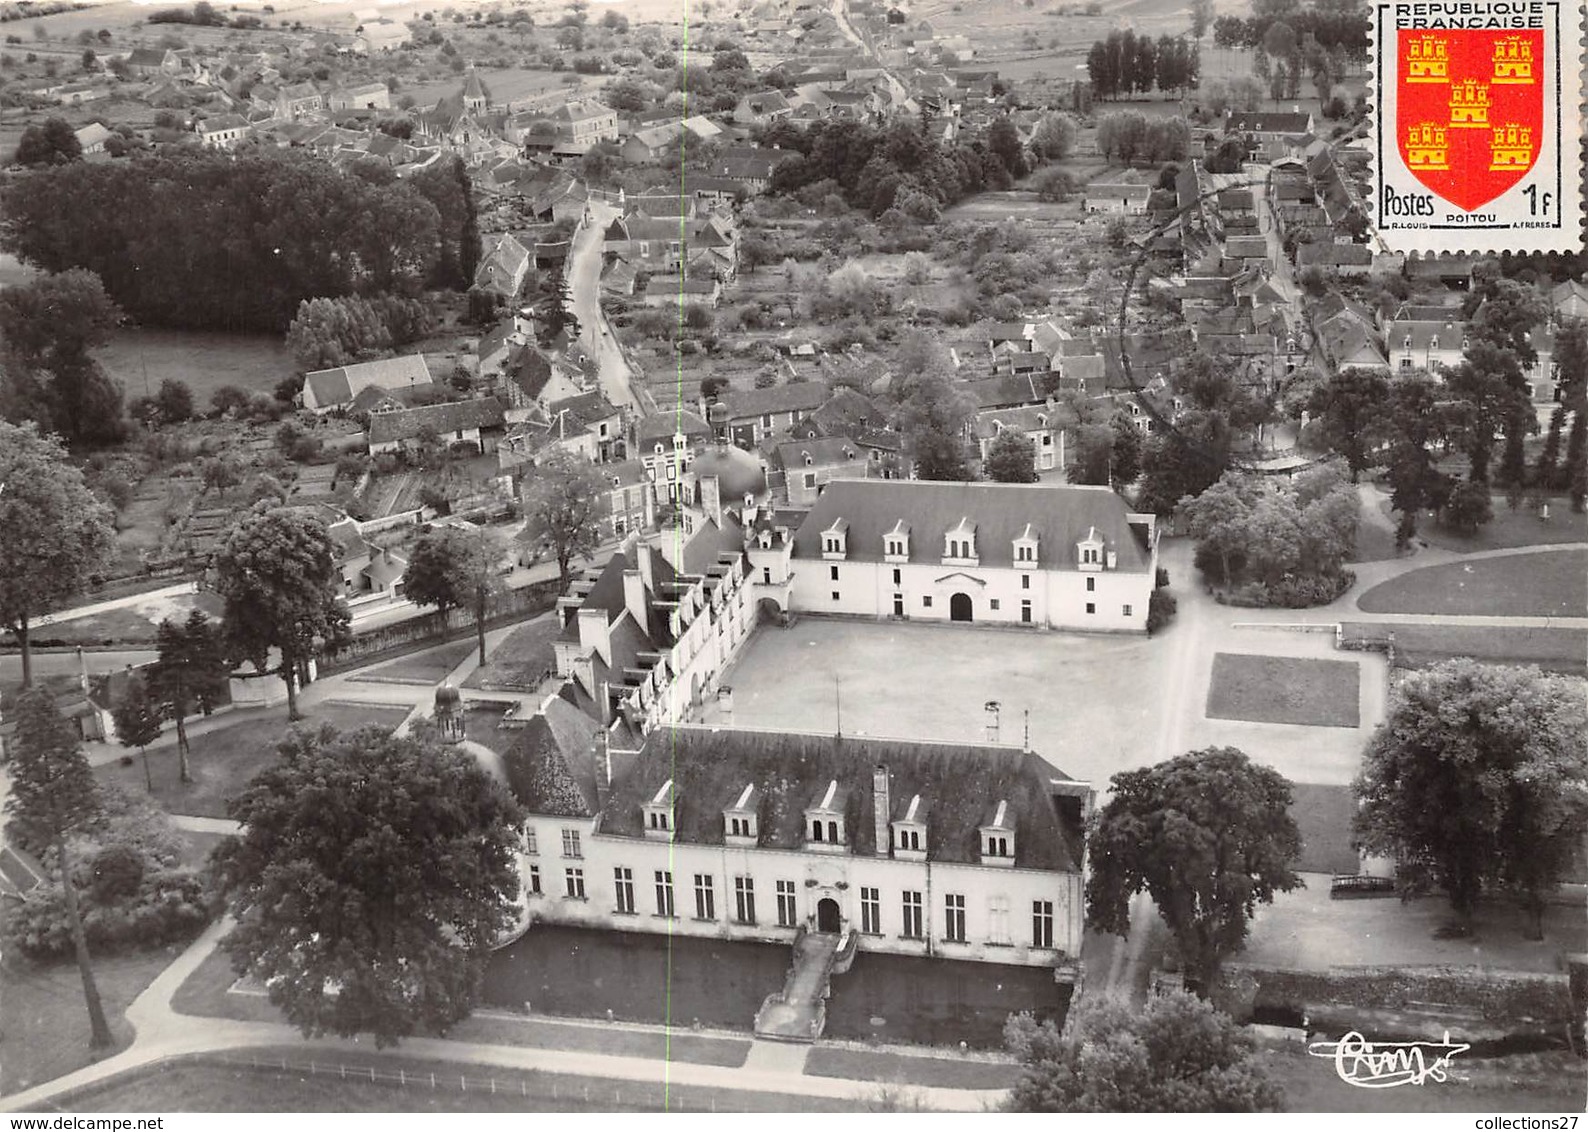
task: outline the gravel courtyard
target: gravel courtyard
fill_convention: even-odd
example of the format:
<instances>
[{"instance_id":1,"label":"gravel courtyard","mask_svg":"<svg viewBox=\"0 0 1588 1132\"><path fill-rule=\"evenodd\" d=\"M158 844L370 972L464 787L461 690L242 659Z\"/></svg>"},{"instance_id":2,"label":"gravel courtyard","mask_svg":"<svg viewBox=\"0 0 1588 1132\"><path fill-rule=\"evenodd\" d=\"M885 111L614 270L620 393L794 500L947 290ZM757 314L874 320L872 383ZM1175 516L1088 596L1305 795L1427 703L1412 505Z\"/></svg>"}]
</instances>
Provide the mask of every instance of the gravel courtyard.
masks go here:
<instances>
[{"instance_id":1,"label":"gravel courtyard","mask_svg":"<svg viewBox=\"0 0 1588 1132\"><path fill-rule=\"evenodd\" d=\"M1156 762L1169 649L1160 638L1019 631L953 625L802 618L791 630L763 626L723 681L734 688L732 725L833 731L841 705L843 733L975 742L986 740L991 716L983 707L990 699L1001 702L1001 742L1022 742L1025 710L1030 712L1031 747L1064 773L1104 789L1113 772ZM706 722L731 722L712 704Z\"/></svg>"}]
</instances>

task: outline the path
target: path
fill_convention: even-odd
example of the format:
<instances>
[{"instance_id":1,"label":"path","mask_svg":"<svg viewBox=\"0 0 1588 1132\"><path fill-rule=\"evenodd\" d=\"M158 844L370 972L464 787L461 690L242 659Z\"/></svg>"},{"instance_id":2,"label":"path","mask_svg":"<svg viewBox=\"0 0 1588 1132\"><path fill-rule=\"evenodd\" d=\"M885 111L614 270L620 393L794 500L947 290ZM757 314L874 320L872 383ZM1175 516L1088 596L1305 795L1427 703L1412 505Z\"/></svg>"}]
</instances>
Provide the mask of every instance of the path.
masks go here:
<instances>
[{"instance_id":1,"label":"path","mask_svg":"<svg viewBox=\"0 0 1588 1132\"><path fill-rule=\"evenodd\" d=\"M569 276L573 312L581 327L581 342L598 359L600 384L609 401L621 409L640 410L633 388L633 374L601 309L599 287L605 228L621 214L618 209L604 202L592 198L588 203L589 218L581 227L574 241Z\"/></svg>"},{"instance_id":2,"label":"path","mask_svg":"<svg viewBox=\"0 0 1588 1132\"><path fill-rule=\"evenodd\" d=\"M116 1075L187 1054L287 1045L314 1052L369 1054L368 1043L330 1038L305 1040L296 1028L283 1024L194 1017L177 1014L170 1003L179 988L214 951L232 924L228 918L212 925L127 1008L126 1015L137 1033L132 1045L120 1053L55 1080L0 1099L0 1111L37 1111L70 1091L93 1086ZM862 1112L880 1087L873 1082L803 1075L803 1058L763 1048L768 1043L754 1042L744 1067L733 1068L568 1050L489 1044L437 1038L406 1038L399 1051L403 1056L613 1080L826 1098L852 1102ZM919 1087L911 1088L911 1098L933 1110L980 1112L997 1107L1005 1091Z\"/></svg>"},{"instance_id":3,"label":"path","mask_svg":"<svg viewBox=\"0 0 1588 1132\"><path fill-rule=\"evenodd\" d=\"M113 610L157 603L166 599L192 596L198 592L197 582L186 581L158 589L146 591L100 602L71 608L41 617L30 626L30 631L36 633L47 626L89 617Z\"/></svg>"}]
</instances>

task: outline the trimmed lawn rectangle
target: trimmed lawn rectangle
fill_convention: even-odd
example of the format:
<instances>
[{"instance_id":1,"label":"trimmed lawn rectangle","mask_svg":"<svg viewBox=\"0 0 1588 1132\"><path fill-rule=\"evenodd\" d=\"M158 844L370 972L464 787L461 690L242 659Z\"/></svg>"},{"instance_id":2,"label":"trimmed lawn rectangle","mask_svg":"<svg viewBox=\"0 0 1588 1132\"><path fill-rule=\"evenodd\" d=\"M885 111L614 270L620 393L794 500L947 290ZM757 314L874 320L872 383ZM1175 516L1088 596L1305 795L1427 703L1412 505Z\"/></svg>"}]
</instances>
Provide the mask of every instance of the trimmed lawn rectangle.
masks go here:
<instances>
[{"instance_id":1,"label":"trimmed lawn rectangle","mask_svg":"<svg viewBox=\"0 0 1588 1132\"><path fill-rule=\"evenodd\" d=\"M497 648L488 654L487 664L475 670L464 682L465 687L473 689L497 689L534 690L555 667L554 642L562 631L555 616L544 615L515 628Z\"/></svg>"},{"instance_id":2,"label":"trimmed lawn rectangle","mask_svg":"<svg viewBox=\"0 0 1588 1132\"><path fill-rule=\"evenodd\" d=\"M604 1025L591 1025L489 1014L474 1016L457 1025L448 1035L453 1039L472 1043L522 1046L579 1051L603 1055L677 1061L730 1068L743 1067L750 1050L750 1040L674 1031L642 1030Z\"/></svg>"},{"instance_id":3,"label":"trimmed lawn rectangle","mask_svg":"<svg viewBox=\"0 0 1588 1132\"><path fill-rule=\"evenodd\" d=\"M1206 710L1207 717L1253 722L1355 728L1359 723L1359 694L1360 668L1356 662L1224 653L1215 654Z\"/></svg>"},{"instance_id":4,"label":"trimmed lawn rectangle","mask_svg":"<svg viewBox=\"0 0 1588 1132\"><path fill-rule=\"evenodd\" d=\"M1359 856L1350 846L1351 822L1356 808L1350 787L1312 784L1292 784L1293 802L1290 812L1302 836L1302 855L1295 869L1300 872L1339 874L1356 874L1359 870Z\"/></svg>"},{"instance_id":5,"label":"trimmed lawn rectangle","mask_svg":"<svg viewBox=\"0 0 1588 1132\"><path fill-rule=\"evenodd\" d=\"M1483 661L1518 665L1535 664L1546 670L1580 676L1588 673L1588 630L1562 627L1500 626L1465 626L1410 623L1348 622L1341 625L1346 639L1381 641L1393 631L1398 663L1408 667L1420 667L1455 657L1467 657Z\"/></svg>"},{"instance_id":6,"label":"trimmed lawn rectangle","mask_svg":"<svg viewBox=\"0 0 1588 1132\"><path fill-rule=\"evenodd\" d=\"M810 1076L872 1081L880 1083L977 1090L1011 1088L1019 1081L1021 1071L1018 1065L965 1058L925 1057L878 1051L857 1050L819 1045L810 1052L805 1063L805 1073Z\"/></svg>"},{"instance_id":7,"label":"trimmed lawn rectangle","mask_svg":"<svg viewBox=\"0 0 1588 1132\"><path fill-rule=\"evenodd\" d=\"M381 682L420 685L435 685L443 680L477 648L477 642L472 639L454 642L370 667L348 677L352 681Z\"/></svg>"},{"instance_id":8,"label":"trimmed lawn rectangle","mask_svg":"<svg viewBox=\"0 0 1588 1132\"><path fill-rule=\"evenodd\" d=\"M1566 549L1495 557L1422 568L1390 579L1368 590L1358 598L1357 607L1367 612L1495 616L1580 617L1588 616L1585 582L1588 577L1588 550Z\"/></svg>"},{"instance_id":9,"label":"trimmed lawn rectangle","mask_svg":"<svg viewBox=\"0 0 1588 1132\"><path fill-rule=\"evenodd\" d=\"M277 707L199 735L190 735L191 754L189 762L193 783L181 784L175 743L169 741L148 755L154 802L169 813L203 817L226 818L225 802L238 794L255 776L278 760L276 748L289 728L284 707ZM331 702L310 709L302 726L314 728L328 722L343 732L371 724L393 729L408 715L408 709ZM108 764L94 769L101 782L113 783L137 796L147 793L142 762L133 750L133 765Z\"/></svg>"}]
</instances>

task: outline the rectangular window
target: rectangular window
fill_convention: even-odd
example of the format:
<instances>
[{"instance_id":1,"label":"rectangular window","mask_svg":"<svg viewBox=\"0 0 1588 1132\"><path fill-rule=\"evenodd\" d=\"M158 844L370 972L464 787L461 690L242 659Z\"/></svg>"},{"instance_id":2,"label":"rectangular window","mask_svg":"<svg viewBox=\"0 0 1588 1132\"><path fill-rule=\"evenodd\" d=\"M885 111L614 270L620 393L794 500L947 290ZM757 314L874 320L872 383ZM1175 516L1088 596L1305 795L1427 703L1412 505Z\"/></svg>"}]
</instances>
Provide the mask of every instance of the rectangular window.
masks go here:
<instances>
[{"instance_id":1,"label":"rectangular window","mask_svg":"<svg viewBox=\"0 0 1588 1132\"><path fill-rule=\"evenodd\" d=\"M562 833L562 855L566 858L578 859L582 857L580 832L576 830L564 829Z\"/></svg>"},{"instance_id":2,"label":"rectangular window","mask_svg":"<svg viewBox=\"0 0 1588 1132\"><path fill-rule=\"evenodd\" d=\"M771 585L771 573L769 567L763 567L762 572L762 580L763 584Z\"/></svg>"},{"instance_id":3,"label":"rectangular window","mask_svg":"<svg viewBox=\"0 0 1588 1132\"><path fill-rule=\"evenodd\" d=\"M797 908L794 881L780 880L776 882L776 893L778 925L782 927L795 927L797 920Z\"/></svg>"},{"instance_id":4,"label":"rectangular window","mask_svg":"<svg viewBox=\"0 0 1588 1132\"><path fill-rule=\"evenodd\" d=\"M804 486L807 490L814 489L816 485L816 473L804 473Z\"/></svg>"},{"instance_id":5,"label":"rectangular window","mask_svg":"<svg viewBox=\"0 0 1588 1132\"><path fill-rule=\"evenodd\" d=\"M861 887L860 892L861 914L861 931L867 934L881 934L880 918L880 889L872 887Z\"/></svg>"},{"instance_id":6,"label":"rectangular window","mask_svg":"<svg viewBox=\"0 0 1588 1132\"><path fill-rule=\"evenodd\" d=\"M924 595L922 601L924 608L932 608L932 597L929 595Z\"/></svg>"},{"instance_id":7,"label":"rectangular window","mask_svg":"<svg viewBox=\"0 0 1588 1132\"><path fill-rule=\"evenodd\" d=\"M897 594L893 598L893 615L897 617L904 617L904 600L903 595Z\"/></svg>"},{"instance_id":8,"label":"rectangular window","mask_svg":"<svg viewBox=\"0 0 1588 1132\"><path fill-rule=\"evenodd\" d=\"M535 827L531 826L526 826L524 833L524 852L528 855L538 855L537 835Z\"/></svg>"},{"instance_id":9,"label":"rectangular window","mask_svg":"<svg viewBox=\"0 0 1588 1132\"><path fill-rule=\"evenodd\" d=\"M570 898L585 899L586 894L583 868L566 868L565 875L566 895Z\"/></svg>"},{"instance_id":10,"label":"rectangular window","mask_svg":"<svg viewBox=\"0 0 1588 1132\"><path fill-rule=\"evenodd\" d=\"M895 587L902 585L902 571L898 568L894 568L892 571L892 582Z\"/></svg>"},{"instance_id":11,"label":"rectangular window","mask_svg":"<svg viewBox=\"0 0 1588 1132\"><path fill-rule=\"evenodd\" d=\"M675 913L672 875L670 871L658 870L654 872L655 884L656 906L656 916L672 918Z\"/></svg>"},{"instance_id":12,"label":"rectangular window","mask_svg":"<svg viewBox=\"0 0 1588 1132\"><path fill-rule=\"evenodd\" d=\"M1029 574L1023 574L1021 577L1021 589L1030 590L1030 582L1031 578Z\"/></svg>"},{"instance_id":13,"label":"rectangular window","mask_svg":"<svg viewBox=\"0 0 1588 1132\"><path fill-rule=\"evenodd\" d=\"M989 606L992 611L998 611L1000 608L1000 599L993 598L989 602Z\"/></svg>"},{"instance_id":14,"label":"rectangular window","mask_svg":"<svg viewBox=\"0 0 1588 1132\"><path fill-rule=\"evenodd\" d=\"M1131 604L1124 604L1122 607L1122 615L1127 618L1131 617L1133 608Z\"/></svg>"},{"instance_id":15,"label":"rectangular window","mask_svg":"<svg viewBox=\"0 0 1588 1132\"><path fill-rule=\"evenodd\" d=\"M962 943L966 941L965 909L965 897L960 894L945 894L945 917L944 936L947 941Z\"/></svg>"},{"instance_id":16,"label":"rectangular window","mask_svg":"<svg viewBox=\"0 0 1588 1132\"><path fill-rule=\"evenodd\" d=\"M1087 592L1095 592L1095 578L1089 576L1086 580L1086 588Z\"/></svg>"},{"instance_id":17,"label":"rectangular window","mask_svg":"<svg viewBox=\"0 0 1588 1132\"><path fill-rule=\"evenodd\" d=\"M713 878L710 874L694 874L694 887L696 910L696 918L703 920L715 920L715 904Z\"/></svg>"},{"instance_id":18,"label":"rectangular window","mask_svg":"<svg viewBox=\"0 0 1588 1132\"><path fill-rule=\"evenodd\" d=\"M839 581L839 566L834 565L830 567L830 580L835 581Z\"/></svg>"},{"instance_id":19,"label":"rectangular window","mask_svg":"<svg viewBox=\"0 0 1588 1132\"><path fill-rule=\"evenodd\" d=\"M1029 624L1032 620L1032 615L1031 602L1027 600L1021 602L1021 622Z\"/></svg>"},{"instance_id":20,"label":"rectangular window","mask_svg":"<svg viewBox=\"0 0 1588 1132\"><path fill-rule=\"evenodd\" d=\"M631 868L617 867L614 871L616 903L616 909L618 913L631 914L635 913L634 891Z\"/></svg>"},{"instance_id":21,"label":"rectangular window","mask_svg":"<svg viewBox=\"0 0 1588 1132\"><path fill-rule=\"evenodd\" d=\"M540 869L538 865L533 864L528 867L528 881L529 893L532 895L538 895L542 894L542 887Z\"/></svg>"},{"instance_id":22,"label":"rectangular window","mask_svg":"<svg viewBox=\"0 0 1588 1132\"><path fill-rule=\"evenodd\" d=\"M988 907L988 942L994 944L1002 944L1006 945L1010 943L1009 928L1009 902L1007 896L989 896Z\"/></svg>"},{"instance_id":23,"label":"rectangular window","mask_svg":"<svg viewBox=\"0 0 1588 1132\"><path fill-rule=\"evenodd\" d=\"M838 603L841 599L841 595L839 591L832 591L831 596L831 600Z\"/></svg>"},{"instance_id":24,"label":"rectangular window","mask_svg":"<svg viewBox=\"0 0 1588 1132\"><path fill-rule=\"evenodd\" d=\"M902 895L902 935L907 938L917 939L924 938L922 894L918 891L905 891Z\"/></svg>"},{"instance_id":25,"label":"rectangular window","mask_svg":"<svg viewBox=\"0 0 1588 1132\"><path fill-rule=\"evenodd\" d=\"M754 885L753 878L749 876L735 876L736 919L739 924L754 925L756 921Z\"/></svg>"},{"instance_id":26,"label":"rectangular window","mask_svg":"<svg viewBox=\"0 0 1588 1132\"><path fill-rule=\"evenodd\" d=\"M1085 610L1086 614L1095 614L1096 610L1095 603L1089 601L1085 606Z\"/></svg>"},{"instance_id":27,"label":"rectangular window","mask_svg":"<svg viewBox=\"0 0 1588 1132\"><path fill-rule=\"evenodd\" d=\"M1032 946L1039 948L1050 948L1054 947L1053 940L1054 910L1052 901L1033 901L1033 925Z\"/></svg>"}]
</instances>

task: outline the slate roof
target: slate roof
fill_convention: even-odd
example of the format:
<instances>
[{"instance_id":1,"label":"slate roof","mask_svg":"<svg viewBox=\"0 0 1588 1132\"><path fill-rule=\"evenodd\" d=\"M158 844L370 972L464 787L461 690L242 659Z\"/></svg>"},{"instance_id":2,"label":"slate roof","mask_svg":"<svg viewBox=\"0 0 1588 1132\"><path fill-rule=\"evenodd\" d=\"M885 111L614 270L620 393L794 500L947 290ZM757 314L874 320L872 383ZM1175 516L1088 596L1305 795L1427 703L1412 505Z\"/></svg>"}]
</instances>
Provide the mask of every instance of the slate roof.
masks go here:
<instances>
[{"instance_id":1,"label":"slate roof","mask_svg":"<svg viewBox=\"0 0 1588 1132\"><path fill-rule=\"evenodd\" d=\"M684 408L674 412L665 412L650 414L640 418L635 425L636 446L643 452L648 451L658 441L670 442L675 433L682 432L686 438L710 437L712 433L710 426L695 413Z\"/></svg>"},{"instance_id":2,"label":"slate roof","mask_svg":"<svg viewBox=\"0 0 1588 1132\"><path fill-rule=\"evenodd\" d=\"M1037 388L1034 377L1030 375L1002 375L995 377L963 383L962 388L974 398L981 409L1040 403L1046 398Z\"/></svg>"},{"instance_id":3,"label":"slate roof","mask_svg":"<svg viewBox=\"0 0 1588 1132\"><path fill-rule=\"evenodd\" d=\"M722 401L728 408L730 421L745 420L765 415L792 412L813 412L827 401L829 394L828 387L822 382L805 382L774 386L763 389L732 389L723 394Z\"/></svg>"},{"instance_id":4,"label":"slate roof","mask_svg":"<svg viewBox=\"0 0 1588 1132\"><path fill-rule=\"evenodd\" d=\"M1228 256L1234 258L1266 258L1268 254L1268 243L1265 237L1257 236L1238 236L1227 240L1225 249Z\"/></svg>"},{"instance_id":5,"label":"slate roof","mask_svg":"<svg viewBox=\"0 0 1588 1132\"><path fill-rule=\"evenodd\" d=\"M1423 351L1431 348L1436 337L1440 348L1460 350L1467 335L1466 322L1459 320L1426 320L1398 319L1389 324L1385 333L1386 344L1390 352L1404 351L1408 348L1414 351ZM1408 337L1412 340L1409 347L1405 344Z\"/></svg>"},{"instance_id":6,"label":"slate roof","mask_svg":"<svg viewBox=\"0 0 1588 1132\"><path fill-rule=\"evenodd\" d=\"M1302 244L1297 247L1297 265L1350 266L1366 266L1372 263L1372 250L1365 245L1358 244L1322 243L1315 242Z\"/></svg>"},{"instance_id":7,"label":"slate roof","mask_svg":"<svg viewBox=\"0 0 1588 1132\"><path fill-rule=\"evenodd\" d=\"M795 469L808 466L820 467L866 459L866 453L858 444L844 436L833 436L781 443L775 447L773 457L773 465L787 469ZM812 460L807 466L806 459L807 454Z\"/></svg>"},{"instance_id":8,"label":"slate roof","mask_svg":"<svg viewBox=\"0 0 1588 1132\"><path fill-rule=\"evenodd\" d=\"M421 383L429 384L432 380L424 355L412 354L312 372L306 375L305 384L313 390L318 404L324 407L345 404L360 390L372 384L390 388Z\"/></svg>"},{"instance_id":9,"label":"slate roof","mask_svg":"<svg viewBox=\"0 0 1588 1132\"><path fill-rule=\"evenodd\" d=\"M372 414L368 428L369 443L375 444L412 439L427 425L432 426L445 442L451 434L457 431L499 426L504 420L502 406L494 397Z\"/></svg>"},{"instance_id":10,"label":"slate roof","mask_svg":"<svg viewBox=\"0 0 1588 1132\"><path fill-rule=\"evenodd\" d=\"M1013 568L1013 541L1029 523L1039 533L1039 567L1075 571L1076 544L1095 528L1108 549L1118 552L1118 570L1135 574L1149 569L1149 550L1128 521L1126 503L1106 487L888 480L858 480L831 482L794 535L794 558L822 559L822 533L840 519L848 523L848 558L860 561L882 561L885 533L901 520L912 530L910 562L926 564L941 561L945 533L967 517L977 528L976 540L982 567Z\"/></svg>"},{"instance_id":11,"label":"slate roof","mask_svg":"<svg viewBox=\"0 0 1588 1132\"><path fill-rule=\"evenodd\" d=\"M550 696L517 734L503 757L509 787L522 806L531 814L568 817L587 817L595 815L597 804L597 748L595 737L600 729L596 721L560 696Z\"/></svg>"},{"instance_id":12,"label":"slate roof","mask_svg":"<svg viewBox=\"0 0 1588 1132\"><path fill-rule=\"evenodd\" d=\"M359 391L347 407L347 411L354 415L379 411L382 405L392 409L409 408L441 399L442 388L434 383L405 386L391 389L376 385L367 386Z\"/></svg>"},{"instance_id":13,"label":"slate roof","mask_svg":"<svg viewBox=\"0 0 1588 1132\"><path fill-rule=\"evenodd\" d=\"M804 811L821 800L833 780L843 801L850 848L858 857L875 855L874 766L886 767L889 776L890 820L899 817L917 794L929 808L926 855L935 862L975 863L980 861L979 829L989 809L1004 800L1015 823L1015 865L1026 869L1075 870L1080 866L1082 841L1079 829L1063 820L1052 798L1054 781L1073 781L1037 755L1005 747L683 726L653 730L633 762L616 781L601 817L601 831L609 836L643 837L643 807L669 779L675 784L675 837L683 843L723 845L723 815L753 783L759 802L759 846L789 850L804 848Z\"/></svg>"},{"instance_id":14,"label":"slate roof","mask_svg":"<svg viewBox=\"0 0 1588 1132\"><path fill-rule=\"evenodd\" d=\"M980 439L989 439L997 435L999 428L1026 433L1048 429L1062 429L1070 427L1078 423L1074 413L1065 406L1053 405L1041 405L979 411L972 420L976 436Z\"/></svg>"},{"instance_id":15,"label":"slate roof","mask_svg":"<svg viewBox=\"0 0 1588 1132\"><path fill-rule=\"evenodd\" d=\"M1083 193L1086 199L1100 198L1136 201L1146 201L1150 196L1153 188L1151 184L1094 182L1084 186Z\"/></svg>"}]
</instances>

